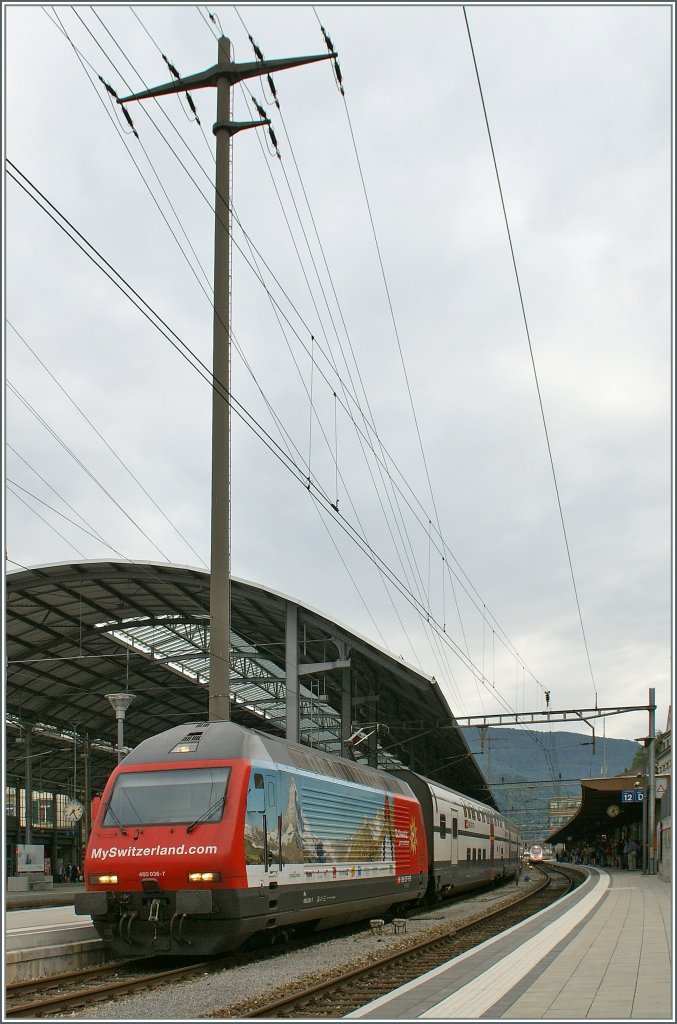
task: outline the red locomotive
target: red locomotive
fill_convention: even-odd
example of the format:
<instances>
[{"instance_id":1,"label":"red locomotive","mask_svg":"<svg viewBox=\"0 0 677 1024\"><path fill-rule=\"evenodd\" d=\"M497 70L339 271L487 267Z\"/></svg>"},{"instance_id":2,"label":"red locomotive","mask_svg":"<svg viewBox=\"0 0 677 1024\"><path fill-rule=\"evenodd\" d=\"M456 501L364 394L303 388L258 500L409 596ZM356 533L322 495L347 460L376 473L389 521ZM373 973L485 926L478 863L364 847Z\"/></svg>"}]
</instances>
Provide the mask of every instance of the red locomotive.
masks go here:
<instances>
[{"instance_id":1,"label":"red locomotive","mask_svg":"<svg viewBox=\"0 0 677 1024\"><path fill-rule=\"evenodd\" d=\"M75 913L90 915L99 934L117 955L155 953L207 955L235 949L256 932L325 927L382 914L395 905L421 900L429 890L461 888L496 877L495 822L504 822L494 810L445 789L443 794L464 804L452 823L449 805L449 837L456 838L456 864L439 863L440 822L435 822L431 795L426 810L405 777L409 775L418 789L429 785L411 772L400 777L225 722L182 725L140 743L112 773L95 813L85 861L85 892L75 895ZM504 876L519 863L519 838L515 832L516 860L501 856L499 874ZM459 843L473 836L473 857L462 858ZM457 816L470 813L475 807L472 831ZM441 788L434 786L436 807Z\"/></svg>"}]
</instances>

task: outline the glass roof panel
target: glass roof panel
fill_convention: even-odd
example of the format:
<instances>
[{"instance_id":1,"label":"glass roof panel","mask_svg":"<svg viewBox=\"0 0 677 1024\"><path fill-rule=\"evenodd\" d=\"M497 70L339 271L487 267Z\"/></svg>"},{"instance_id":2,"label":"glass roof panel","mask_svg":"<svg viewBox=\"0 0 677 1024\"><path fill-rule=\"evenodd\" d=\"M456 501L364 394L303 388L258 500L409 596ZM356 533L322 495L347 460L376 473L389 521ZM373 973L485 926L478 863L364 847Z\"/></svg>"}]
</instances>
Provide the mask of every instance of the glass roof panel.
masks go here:
<instances>
[{"instance_id":1,"label":"glass roof panel","mask_svg":"<svg viewBox=\"0 0 677 1024\"><path fill-rule=\"evenodd\" d=\"M209 622L207 616L188 619L184 616L164 615L152 618L136 617L120 621L97 623L96 628L123 646L147 657L172 672L189 679L205 689L209 687ZM286 720L286 682L284 670L267 655L231 630L231 699L253 714L277 726L283 733ZM340 755L342 751L340 713L327 702L322 681L306 676L308 683L299 681L300 736L303 744ZM402 767L402 763L395 755L379 750L378 757L379 767L386 768Z\"/></svg>"}]
</instances>

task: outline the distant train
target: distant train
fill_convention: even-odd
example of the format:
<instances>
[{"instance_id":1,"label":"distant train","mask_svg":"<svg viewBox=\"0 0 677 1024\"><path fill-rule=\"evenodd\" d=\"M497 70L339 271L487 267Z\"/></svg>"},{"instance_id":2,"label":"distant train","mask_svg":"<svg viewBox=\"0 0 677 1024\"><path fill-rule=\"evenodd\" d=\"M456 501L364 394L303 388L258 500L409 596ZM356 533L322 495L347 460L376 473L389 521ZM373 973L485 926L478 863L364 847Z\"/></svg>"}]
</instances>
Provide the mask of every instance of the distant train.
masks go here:
<instances>
[{"instance_id":1,"label":"distant train","mask_svg":"<svg viewBox=\"0 0 677 1024\"><path fill-rule=\"evenodd\" d=\"M552 845L534 845L529 848L528 855L530 861L535 862L541 862L545 860L552 860L555 856Z\"/></svg>"},{"instance_id":2,"label":"distant train","mask_svg":"<svg viewBox=\"0 0 677 1024\"><path fill-rule=\"evenodd\" d=\"M85 893L75 894L75 914L90 914L96 930L115 954L125 956L157 953L207 955L233 950L257 932L321 928L377 916L396 906L440 898L513 876L519 865L522 844L518 829L492 808L406 770L387 773L222 721L180 726L141 742L115 769L93 809L93 824L85 860Z\"/></svg>"}]
</instances>

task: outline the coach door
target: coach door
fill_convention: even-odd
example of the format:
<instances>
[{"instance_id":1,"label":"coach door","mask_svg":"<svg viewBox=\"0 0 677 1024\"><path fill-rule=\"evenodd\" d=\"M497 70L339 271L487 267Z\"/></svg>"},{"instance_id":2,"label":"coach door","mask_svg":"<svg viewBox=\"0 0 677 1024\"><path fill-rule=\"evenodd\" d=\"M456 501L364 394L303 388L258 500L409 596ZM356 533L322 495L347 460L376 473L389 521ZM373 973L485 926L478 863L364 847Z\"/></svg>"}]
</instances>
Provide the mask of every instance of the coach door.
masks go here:
<instances>
[{"instance_id":1,"label":"coach door","mask_svg":"<svg viewBox=\"0 0 677 1024\"><path fill-rule=\"evenodd\" d=\"M451 829L451 865L458 865L458 810L454 807L450 807Z\"/></svg>"},{"instance_id":2,"label":"coach door","mask_svg":"<svg viewBox=\"0 0 677 1024\"><path fill-rule=\"evenodd\" d=\"M490 876L490 880L494 880L495 875L494 860L495 836L495 819L492 813L489 817L490 823L489 846Z\"/></svg>"},{"instance_id":3,"label":"coach door","mask_svg":"<svg viewBox=\"0 0 677 1024\"><path fill-rule=\"evenodd\" d=\"M262 831L264 844L263 855L264 872L276 874L281 865L281 818L278 814L277 807L277 786L278 778L277 773L261 770L256 766L253 771L248 797L248 811L253 811Z\"/></svg>"},{"instance_id":4,"label":"coach door","mask_svg":"<svg viewBox=\"0 0 677 1024\"><path fill-rule=\"evenodd\" d=\"M445 863L456 864L458 857L457 847L458 843L458 818L454 807L449 803L435 800L439 816L439 846L437 859Z\"/></svg>"},{"instance_id":5,"label":"coach door","mask_svg":"<svg viewBox=\"0 0 677 1024\"><path fill-rule=\"evenodd\" d=\"M264 830L266 841L266 870L275 876L282 865L281 857L282 823L281 816L278 815L277 802L277 788L278 778L276 773L265 772L265 799Z\"/></svg>"}]
</instances>

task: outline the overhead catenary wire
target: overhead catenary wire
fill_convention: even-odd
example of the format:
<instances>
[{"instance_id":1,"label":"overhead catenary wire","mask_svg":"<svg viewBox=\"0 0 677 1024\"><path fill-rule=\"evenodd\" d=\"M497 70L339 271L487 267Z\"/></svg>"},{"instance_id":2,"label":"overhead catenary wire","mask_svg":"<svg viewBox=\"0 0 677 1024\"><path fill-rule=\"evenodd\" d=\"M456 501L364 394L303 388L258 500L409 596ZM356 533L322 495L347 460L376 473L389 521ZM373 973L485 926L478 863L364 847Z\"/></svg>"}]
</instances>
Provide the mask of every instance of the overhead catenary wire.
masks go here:
<instances>
[{"instance_id":1,"label":"overhead catenary wire","mask_svg":"<svg viewBox=\"0 0 677 1024\"><path fill-rule=\"evenodd\" d=\"M394 489L395 506L394 507L377 458L377 465L387 501L391 508L396 531L399 535L402 552L409 565L409 571L406 567L378 488L361 441L362 450L389 533L403 573L409 587L418 587L420 600L424 600L426 592L422 573L418 566L404 518ZM294 152L279 101L276 101L287 140L314 230L315 234L346 334L369 413L370 422L359 403L357 408L364 420L367 436L372 429L375 438L382 450L383 465L387 466L382 442L376 429L368 398L350 339L321 241L298 164ZM285 170L284 174L287 185L315 271L350 381L354 393L357 394L350 367L342 345L319 273L293 192ZM263 60L263 55L238 12L241 21L255 52L256 59ZM453 670L447 661L446 670L453 684ZM254 103L260 116L266 116L264 112L252 97ZM425 616L420 618L425 632L425 622L429 615L429 611ZM347 397L345 385L339 375L339 381ZM331 347L325 332L325 338L331 355ZM294 241L295 250L300 261L300 253ZM393 482L389 471L387 477L392 487ZM333 365L338 375L337 363L332 358ZM290 232L291 227L285 213L285 219ZM277 187L274 185L279 201L281 201ZM304 276L308 287L309 282L304 270ZM323 34L327 42L327 35L323 28ZM462 697L459 691L458 696L462 703ZM317 306L314 302L316 311L320 315ZM370 444L375 456L376 452ZM412 578L408 577L411 570ZM438 647L438 657L441 652Z\"/></svg>"},{"instance_id":2,"label":"overhead catenary wire","mask_svg":"<svg viewBox=\"0 0 677 1024\"><path fill-rule=\"evenodd\" d=\"M176 243L186 260L190 269L202 291L206 294L205 285L198 275L193 264L188 258L168 219L131 150L125 141L127 152L153 201ZM88 67L104 86L107 92L113 99L112 108L117 112L117 93L90 64L73 42L57 15L55 15L60 30L68 41L89 78L92 85L94 84L87 70ZM165 189L145 148L138 137L137 132L137 139L152 171L155 176L168 204L182 231L205 280L209 283L208 275L202 266L191 242ZM122 139L128 134L121 128L109 109L103 104L106 112Z\"/></svg>"},{"instance_id":3,"label":"overhead catenary wire","mask_svg":"<svg viewBox=\"0 0 677 1024\"><path fill-rule=\"evenodd\" d=\"M460 571L463 575L469 586L474 593L479 598L477 592L458 561L458 560L454 554L448 547L445 543L442 537L438 527L436 524L436 532L438 532L442 546L442 550L447 556L447 567L449 578L452 588L454 591L454 595L456 606L458 612L458 603L455 592L455 588L453 583L452 574L452 570L449 562L450 557L458 567ZM420 501L414 490L411 488L407 480L403 477L398 468L392 457L388 455L383 447L384 454L391 462L395 471L397 472L406 488L409 490L415 503L419 505L425 516L425 511L420 503ZM513 646L498 623L497 624L495 618L492 614L491 619L495 622L501 633L504 640L504 646L506 646L506 650L511 651L514 657L520 658ZM472 596L461 580L453 569L453 575L458 579L462 586L465 592L477 609L479 611L479 605L475 599ZM170 149L174 155L179 161L182 167L184 168L195 185L197 184L190 174L185 166L164 136L160 133L167 143ZM170 121L172 127L176 132L176 128L168 117L162 106L158 104L165 118ZM529 669L527 669L532 677L541 688L543 687L539 680L534 676L533 672ZM426 515L425 518L419 518L419 522L422 528L424 527L424 523L428 520ZM211 203L204 194L199 188L198 185L198 189L201 193L203 197L209 204L212 209L214 208ZM465 629L464 631L462 620L461 621L461 628L463 633L465 645L467 649L467 640L465 637ZM234 210L230 209L236 222L236 223L240 224L236 214ZM206 174L206 172L202 166L198 161L198 166L202 172ZM390 479L392 479L390 472L386 463L386 471ZM410 511L414 511L413 510L411 503L407 502ZM178 135L184 145L186 145L185 141L182 136ZM271 272L270 269L264 261L264 264L269 272ZM372 445L372 449L378 461L378 457L375 452ZM485 606L484 614L488 614L488 608L487 610ZM190 156L193 156L193 152L189 149ZM378 438L379 443L383 448L380 438ZM356 404L359 410L359 403ZM364 417L364 412L360 414ZM275 282L278 283L278 287L280 282ZM296 311L296 312L298 316L298 311ZM143 79L140 80L143 82ZM151 116L147 114L147 116ZM351 419L352 421L352 414ZM210 17L211 20L211 14ZM152 117L151 120L152 123Z\"/></svg>"},{"instance_id":4,"label":"overhead catenary wire","mask_svg":"<svg viewBox=\"0 0 677 1024\"><path fill-rule=\"evenodd\" d=\"M316 226L314 223L314 218L312 218L312 213L309 206L309 203L307 203L307 196L305 193L305 189L303 186L302 178L301 177L299 169L298 171L298 166L295 160L295 165L297 169L297 172L301 181L301 184L303 188L304 193L312 221L315 228L315 233L319 240L318 230L316 232ZM254 47L255 51L255 55L257 56L257 59L262 59L262 54L254 42L250 34L248 34L250 41ZM252 96L252 100L255 105L260 117L265 117L264 112L260 108L260 106ZM385 516L386 522L392 538L395 551L397 551L397 547L395 543L394 544L395 539L392 535L392 531L387 516ZM405 565L403 561L399 557L400 566L404 571L407 579L407 570ZM448 665L447 670L452 680L453 680L453 671L450 665ZM293 192L291 188L291 185L285 173L285 177L287 181L289 189L293 200ZM302 223L298 209L298 207L294 200L294 205L300 222ZM305 241L309 251L310 251L309 242L308 244L307 235L303 229ZM330 317L333 319L331 312L329 309L329 304L327 303L327 299L323 288L323 294L325 294L325 300L327 305L330 312ZM281 106L279 100L276 100L276 104L281 112L282 117L282 113ZM288 219L285 213L285 218L287 222L288 226L291 232L291 226ZM300 261L300 254L297 247L295 243L294 244L295 248ZM344 354L344 360L349 373L350 373L348 364ZM334 368L337 372L336 363L332 358L332 363ZM311 419L312 415L313 405L311 401L310 401ZM315 336L311 335L311 347L314 342L314 337ZM306 282L309 286L308 280L304 270L304 274ZM293 155L293 148L290 141L290 150ZM397 612L398 620L401 626L401 619ZM411 587L412 585L411 581L408 580L408 586ZM278 195L280 201L280 196L278 192L277 186L275 186ZM419 579L421 582L422 587L422 580L419 572ZM310 254L314 266L314 260L311 253ZM329 268L326 262L326 257L325 261L327 268L329 273ZM319 311L315 303L315 311ZM358 407L358 410L362 412L361 407ZM315 265L315 271L317 274L318 272ZM311 365L312 367L313 361L311 357ZM341 383L341 384L345 391L345 386ZM320 283L320 277L318 273L318 278ZM380 438L376 435L380 443ZM366 459L368 467L370 465ZM422 622L424 622L424 619L422 615ZM392 602L390 595L388 595L391 601ZM364 411L362 414L364 419ZM381 500L379 494L379 502ZM377 489L377 494L378 496L378 487ZM385 515L385 509L383 509L384 513ZM362 527L364 532L364 527L360 526ZM337 467L338 472L338 466L336 463ZM398 523L397 528L399 529ZM421 595L423 593L421 590ZM336 294L334 289L335 296ZM283 123L284 125L284 118ZM331 273L330 278L331 280ZM339 343L340 345L340 338ZM331 348L330 353L331 355ZM370 472L371 474L371 467ZM410 564L411 566L411 559ZM284 213L284 207L283 210ZM322 249L322 243L321 246ZM322 282L321 285L322 288ZM298 371L298 365L297 368ZM372 477L373 480L373 474ZM241 19L242 21L242 16ZM244 21L243 24L244 26ZM288 140L289 142L289 137ZM323 254L324 256L324 251ZM338 334L337 337L338 339ZM354 505L353 508L354 510Z\"/></svg>"},{"instance_id":5,"label":"overhead catenary wire","mask_svg":"<svg viewBox=\"0 0 677 1024\"><path fill-rule=\"evenodd\" d=\"M300 378L303 383L303 377L299 366L289 344L283 325L280 323L278 311L270 293L261 276L261 280L264 287L274 309L274 313L278 321L281 330L289 348L292 359L295 365ZM415 658L420 664L420 660L416 654L415 650L408 632L403 622L399 612L392 598L391 594L386 585L385 590L386 594L391 604L402 629L404 635L411 648ZM271 179L275 191L278 197L287 226L291 236L294 247L302 267L303 273L307 284L310 289L310 285L301 260L300 253L296 244L290 224L283 207L281 198L271 173ZM350 499L350 494L346 488L346 492L357 521L364 536L367 537L364 528L354 504ZM351 396L347 392L344 384L340 376L338 376L338 369L335 362L332 357L331 363L337 374L339 381L346 397L346 403L350 401ZM337 447L336 444L333 457L334 459L336 482L340 478L345 485L345 481L342 480L342 476L339 470L338 463ZM321 429L324 435L324 429L311 399L309 403L311 420L311 431L312 429L312 417L314 412ZM312 352L315 341L314 335L311 335L311 367L317 365ZM363 448L363 455L370 474L372 478L372 482L375 484L370 466ZM252 97L254 103L260 116L264 116L265 112L261 110L256 102ZM253 262L256 263L256 258L251 246L248 242ZM357 434L360 445L363 446L363 442L361 433L358 429ZM337 395L335 391L333 393L335 405L335 419L336 417L336 407ZM377 488L375 487L378 498L380 502L381 498ZM291 189L288 179L285 175L289 189ZM349 414L350 419L354 424L354 418ZM319 312L315 304L315 308L319 317ZM338 499L337 497L336 507L338 511ZM307 393L309 388L304 384ZM326 383L329 383L326 377L324 377ZM298 207L295 205L298 215ZM451 671L450 674L453 679L453 674ZM338 485L335 490L338 492ZM347 371L350 373L349 366ZM309 475L311 471L309 466ZM373 622L373 615L371 615L372 620ZM329 350L331 356L331 348ZM385 509L383 509L384 513L385 516Z\"/></svg>"},{"instance_id":6,"label":"overhead catenary wire","mask_svg":"<svg viewBox=\"0 0 677 1024\"><path fill-rule=\"evenodd\" d=\"M231 209L230 211L235 220L238 225L242 227L242 225L240 225L240 222L238 217L235 211ZM185 168L185 166L179 159L179 162L188 175L188 176L192 178L193 182L197 184L197 182L195 182L195 180L192 175L187 172L187 168ZM204 196L204 192L203 194L201 190L201 194L202 194L204 199L209 203L210 207L210 208L214 209L213 208L210 201ZM236 241L235 245L244 257L244 254L241 248ZM376 438L378 441L381 447L382 450L383 448L382 442L378 436L378 434L376 434ZM391 480L391 476L390 475L389 470L387 470L387 462L385 465L388 478ZM170 144L170 149L176 158L177 155ZM268 271L269 272L271 272L270 269L265 262L266 261L263 261L264 265ZM403 476L403 478L407 484L407 485L411 491L412 490L412 494L414 494L414 492L407 482ZM301 342L303 344L302 340L296 331L295 332L295 333ZM166 143L168 141L161 131L161 136L165 139ZM258 274L261 281L262 283L262 278L260 278L260 270L256 273ZM359 404L357 401L356 404L357 409L359 409ZM372 447L372 451L374 451L373 446L370 441L370 446ZM163 115L167 118L166 114L163 109ZM199 165L201 169L204 173L204 167L203 169L201 165ZM421 579L419 576L420 584L420 586L422 586ZM287 320L288 318L285 313L282 314L286 316L285 317ZM289 302L289 296L286 295L286 297ZM332 361L332 365L335 367L333 360L330 361ZM141 82L143 82L143 80L139 75L139 78L141 78ZM248 240L248 244L251 244L250 240ZM277 279L274 279L274 274L272 279L277 281ZM174 126L172 123L172 127L176 130ZM178 137L181 137L181 141L184 141L181 136ZM152 118L149 119L151 119L152 123L154 123ZM298 310L295 310L297 314L298 314ZM421 520L421 524L423 524L423 520ZM411 581L409 585L411 588ZM244 232L246 238L246 232ZM245 256L245 258L247 262L247 258ZM458 601L457 603L457 609L458 607ZM404 563L403 565L403 570L404 568ZM452 587L453 585L453 580L452 582ZM98 44L99 46L100 48L100 44ZM146 115L148 116L150 117L150 115ZM306 346L304 345L304 347L308 347ZM363 416L364 418L364 414L362 414ZM385 456L384 454L384 458L385 460ZM410 504L410 508L411 510L411 506ZM376 455L375 451L374 454ZM455 561L457 561L456 558ZM420 592L423 593L423 591ZM170 123L171 125L171 120ZM284 294L284 289L283 292ZM394 537L393 540L394 542Z\"/></svg>"},{"instance_id":7,"label":"overhead catenary wire","mask_svg":"<svg viewBox=\"0 0 677 1024\"><path fill-rule=\"evenodd\" d=\"M198 552L150 494L145 486L132 471L127 464L110 444L66 389L54 375L37 353L11 321L7 318L6 323L30 352L52 380L113 456L142 491L157 510L206 569L206 564Z\"/></svg>"},{"instance_id":8,"label":"overhead catenary wire","mask_svg":"<svg viewBox=\"0 0 677 1024\"><path fill-rule=\"evenodd\" d=\"M75 453L72 449L58 434L20 391L6 377L6 385L9 390L38 421L91 480L155 549L165 561L170 562L170 560L163 550L152 539L129 512L124 508L99 479Z\"/></svg>"},{"instance_id":9,"label":"overhead catenary wire","mask_svg":"<svg viewBox=\"0 0 677 1024\"><path fill-rule=\"evenodd\" d=\"M6 478L9 492L19 501L34 515L39 519L53 532L83 559L87 558L82 551L70 540L62 534L59 530L34 508L27 502L25 498L14 489L13 482ZM14 564L20 565L20 563L13 562L13 560L6 558L6 560L10 561ZM41 500L36 498L35 500Z\"/></svg>"},{"instance_id":10,"label":"overhead catenary wire","mask_svg":"<svg viewBox=\"0 0 677 1024\"><path fill-rule=\"evenodd\" d=\"M254 432L272 453L295 477L305 488L306 479L303 467L298 466L280 447L250 412L211 373L202 361L196 355L149 305L97 251L90 243L86 243L91 251L86 250L84 237L77 230L72 229L79 237L70 234L56 216L56 208L49 204L55 212L42 207L48 215L137 308L189 364L225 400L230 402L233 410ZM333 506L332 500L312 485L311 492L315 500L333 515L338 525L379 568L394 587L415 610L425 610L418 599L379 554ZM451 638L443 632L440 626L431 615L430 624L459 659L478 679L483 679L478 669ZM14 173L12 161L8 161L10 167L9 174L37 203L36 198ZM96 253L102 263L97 263L92 253ZM26 176L17 169L18 173L28 182ZM66 224L70 223L62 217Z\"/></svg>"},{"instance_id":11,"label":"overhead catenary wire","mask_svg":"<svg viewBox=\"0 0 677 1024\"><path fill-rule=\"evenodd\" d=\"M143 181L158 209L160 213L168 227L181 252L185 259L188 264L189 268L194 275L203 293L210 303L210 304L214 310L213 293L210 286L210 290L208 291L198 277L192 264L185 251L178 240L175 233L171 227L157 201L145 177L141 171L136 161L131 153L127 147L128 152ZM69 41L73 47L78 57L82 56L72 42L63 28L61 27L63 33ZM116 92L110 86L106 86L108 92L115 97L117 96ZM256 270L256 273L265 289L265 283L262 276L258 270ZM242 356L241 348L240 350L236 340L233 338L234 343L236 348ZM251 244L245 232L244 237L251 250ZM254 376L253 372L250 366L246 363L246 359L244 361L248 368L248 371ZM178 220L178 217L172 205L172 209ZM203 274L206 278L206 273L202 267ZM159 178L153 167L153 169L159 182ZM252 252L252 258L255 263L254 257ZM191 249L194 253L194 251L191 244ZM151 121L154 125L154 123L151 117ZM207 199L206 198L203 193L203 198ZM172 151L176 157L176 155L173 150ZM100 78L101 80L101 76L97 76ZM276 310L276 316L277 314L277 308ZM282 325L280 325L280 326L282 330ZM195 184L194 179L192 179ZM170 149L172 148L170 145ZM184 169L186 169L184 165ZM166 196L166 191L165 194ZM213 206L212 209L213 211ZM190 241L189 244L190 246ZM298 370L298 365L297 368ZM300 374L300 369L299 372ZM232 333L231 336L232 337Z\"/></svg>"},{"instance_id":12,"label":"overhead catenary wire","mask_svg":"<svg viewBox=\"0 0 677 1024\"><path fill-rule=\"evenodd\" d=\"M345 406L338 398L336 391L333 392L335 403L335 415L336 413L336 402L338 402L347 414L349 419L355 427L359 443L362 448L362 453L376 491L377 497L380 503L382 501L381 496L376 485L371 468L364 449L365 442L373 451L373 445L370 441L368 435L363 434L356 423L354 417L350 411L348 404L351 401L355 402L352 395L348 392L342 379L338 374L338 369L334 360L331 357L331 365L336 371L340 385L343 391L345 398ZM386 594L392 606L401 628L414 654L415 659L420 663L415 651L407 630L400 615L399 611L393 601L392 596L386 586ZM290 225L275 183L271 174L271 179L279 201L290 233L292 237L293 244L300 262L302 263L296 242L293 237L293 233ZM261 282L274 308L274 312L286 341L289 348L289 343L286 337L283 325L280 323L279 318L278 306L270 293L261 276ZM341 479L345 487L345 481L343 481L338 465L338 458L336 446L335 447L334 455L335 475L337 480ZM358 512L350 498L350 494L346 488L346 492L357 521L364 534L364 528L360 520ZM290 353L300 377L303 379L297 362L290 348ZM363 420L365 416L358 403L357 408L362 415ZM316 360L313 357L312 364L319 370ZM329 381L323 372L322 377L329 386ZM307 275L305 273L305 268L303 268L304 276L309 287ZM313 347L314 345L314 335L311 335ZM252 260L255 260L254 252L252 251ZM311 402L311 410L314 408ZM318 419L322 430L322 425ZM338 509L338 499L336 504ZM330 354L331 356L331 349L329 349ZM383 510L385 516L385 508Z\"/></svg>"},{"instance_id":13,"label":"overhead catenary wire","mask_svg":"<svg viewBox=\"0 0 677 1024\"><path fill-rule=\"evenodd\" d=\"M91 526L84 518L57 490L47 479L43 476L38 471L11 443L7 442L7 448L14 453L19 460L57 497L66 505L66 507L84 523L89 526ZM102 543L107 544L103 537L99 532L98 538Z\"/></svg>"},{"instance_id":14,"label":"overhead catenary wire","mask_svg":"<svg viewBox=\"0 0 677 1024\"><path fill-rule=\"evenodd\" d=\"M364 196L377 254L389 310L396 340L417 435L426 477L428 484L439 536L442 538L442 532L423 443L410 385L405 361L393 307L377 234L356 141L340 72L337 61L334 71L342 98ZM327 33L313 7L327 47L332 45ZM465 635L459 609L456 603L464 639ZM424 591L423 581L419 571L419 584ZM414 557L414 564L418 567Z\"/></svg>"},{"instance_id":15,"label":"overhead catenary wire","mask_svg":"<svg viewBox=\"0 0 677 1024\"><path fill-rule=\"evenodd\" d=\"M553 456L535 358L526 312L523 294L509 222L488 115L465 5L463 11L488 137L508 240L511 257L534 378L545 438L552 475L576 604L587 660L596 701L597 691L576 583L573 565Z\"/></svg>"},{"instance_id":16,"label":"overhead catenary wire","mask_svg":"<svg viewBox=\"0 0 677 1024\"><path fill-rule=\"evenodd\" d=\"M335 392L334 391L334 393L335 393Z\"/></svg>"}]
</instances>

